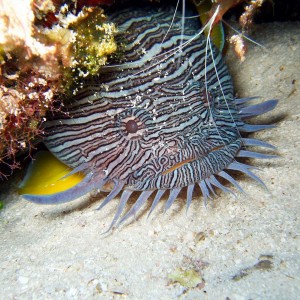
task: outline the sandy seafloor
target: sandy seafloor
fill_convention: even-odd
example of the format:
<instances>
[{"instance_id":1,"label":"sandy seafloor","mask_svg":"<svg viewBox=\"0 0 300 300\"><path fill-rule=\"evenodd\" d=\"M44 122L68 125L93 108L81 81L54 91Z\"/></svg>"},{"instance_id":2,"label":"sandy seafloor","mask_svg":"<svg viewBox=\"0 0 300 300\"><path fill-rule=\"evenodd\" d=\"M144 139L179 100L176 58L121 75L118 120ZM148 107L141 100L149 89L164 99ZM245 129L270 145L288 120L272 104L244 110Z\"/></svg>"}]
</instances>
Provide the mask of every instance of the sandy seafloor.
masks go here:
<instances>
[{"instance_id":1,"label":"sandy seafloor","mask_svg":"<svg viewBox=\"0 0 300 300\"><path fill-rule=\"evenodd\" d=\"M247 195L238 194L237 198L217 191L220 196L210 201L206 209L201 197L194 196L194 201L186 215L184 193L166 214L162 213L164 200L148 220L146 212L135 222L127 223L108 235L100 235L110 225L117 203L117 199L100 211L95 210L102 201L85 197L70 203L56 206L40 206L26 201L17 195L16 187L23 173L17 173L7 182L1 184L1 198L6 204L0 215L0 299L225 299L229 300L258 299L300 299L300 224L299 220L300 198L300 23L284 23L280 24L264 24L257 26L252 38L264 45L268 50L250 44L246 61L242 64L231 55L228 59L239 97L260 95L263 99L275 98L280 100L278 108L255 122L276 123L277 128L253 135L278 147L279 158L271 160L255 160L251 162L262 170L255 171L269 187L269 192L250 179L240 175L239 180ZM202 276L198 278L199 284L193 288L188 288L168 278L178 269L195 271Z\"/></svg>"}]
</instances>

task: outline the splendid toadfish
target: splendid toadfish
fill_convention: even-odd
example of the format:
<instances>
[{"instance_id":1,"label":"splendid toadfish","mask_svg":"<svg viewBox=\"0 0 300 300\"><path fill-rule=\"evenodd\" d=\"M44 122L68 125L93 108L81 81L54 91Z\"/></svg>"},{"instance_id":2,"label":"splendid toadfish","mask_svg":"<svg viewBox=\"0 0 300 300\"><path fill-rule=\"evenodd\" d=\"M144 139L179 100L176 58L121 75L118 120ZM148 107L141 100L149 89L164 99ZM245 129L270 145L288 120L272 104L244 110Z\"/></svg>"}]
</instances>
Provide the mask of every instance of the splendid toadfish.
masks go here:
<instances>
[{"instance_id":1,"label":"splendid toadfish","mask_svg":"<svg viewBox=\"0 0 300 300\"><path fill-rule=\"evenodd\" d=\"M30 183L30 174L21 186L21 193L25 199L41 204L55 204L71 201L95 189L104 190L110 184L112 189L100 206L100 209L120 194L120 202L112 222L111 228L137 213L152 194L154 198L150 209L151 213L164 194L168 195L165 204L165 211L171 206L182 189L186 188L186 196L187 208L191 203L194 189L197 184L200 188L205 202L214 194L214 187L226 192L231 190L220 182L227 180L242 192L241 187L231 174L231 170L242 172L262 184L264 183L250 170L254 167L241 162L241 158L271 158L275 156L251 151L247 147L264 147L275 149L271 144L244 136L249 133L271 128L274 125L249 125L244 120L271 111L277 104L277 100L269 100L260 104L248 105L254 98L235 99L231 78L219 52L200 32L201 26L196 18L186 18L182 29L182 14L171 6L165 7L144 7L132 6L109 16L118 27L117 41L124 44L121 58L111 58L108 66L102 68L98 77L86 82L84 86L69 103L65 105L63 112L57 113L43 125L46 135L44 142L48 149L62 164L63 173L56 181L61 182L70 181L66 188L35 192L34 188L27 188ZM134 204L124 213L127 202L134 191L140 191L140 195Z\"/></svg>"}]
</instances>

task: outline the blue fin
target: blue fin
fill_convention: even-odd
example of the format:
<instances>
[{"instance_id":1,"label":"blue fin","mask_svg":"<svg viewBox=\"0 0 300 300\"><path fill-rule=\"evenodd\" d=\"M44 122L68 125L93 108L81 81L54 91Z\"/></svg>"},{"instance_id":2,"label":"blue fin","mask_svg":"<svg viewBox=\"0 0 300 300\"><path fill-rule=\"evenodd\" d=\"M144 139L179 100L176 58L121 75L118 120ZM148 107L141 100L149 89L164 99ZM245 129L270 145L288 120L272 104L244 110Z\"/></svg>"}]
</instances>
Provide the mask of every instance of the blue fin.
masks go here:
<instances>
[{"instance_id":1,"label":"blue fin","mask_svg":"<svg viewBox=\"0 0 300 300\"><path fill-rule=\"evenodd\" d=\"M263 181L257 176L252 172L251 173L250 169L255 167L248 165L237 162L232 162L227 168L227 169L232 170L238 171L242 172L251 178L256 181L260 184L267 190L267 188Z\"/></svg>"},{"instance_id":2,"label":"blue fin","mask_svg":"<svg viewBox=\"0 0 300 300\"><path fill-rule=\"evenodd\" d=\"M235 193L233 191L226 187L218 181L216 177L213 175L211 175L209 179L211 183L212 184L220 189L225 192L228 193L228 192L234 195L235 197Z\"/></svg>"},{"instance_id":3,"label":"blue fin","mask_svg":"<svg viewBox=\"0 0 300 300\"><path fill-rule=\"evenodd\" d=\"M45 195L36 195L26 194L22 195L25 199L38 204L56 204L65 203L76 199L86 194L96 188L101 189L101 188L105 182L105 179L95 177L95 174L91 172L86 175L83 180L73 187L65 191L53 194Z\"/></svg>"},{"instance_id":4,"label":"blue fin","mask_svg":"<svg viewBox=\"0 0 300 300\"><path fill-rule=\"evenodd\" d=\"M249 118L260 115L264 114L274 109L278 103L278 100L269 100L258 104L244 107L240 109L239 114L240 114L242 118Z\"/></svg>"},{"instance_id":5,"label":"blue fin","mask_svg":"<svg viewBox=\"0 0 300 300\"><path fill-rule=\"evenodd\" d=\"M242 138L243 144L245 146L256 146L269 148L275 150L276 150L276 147L268 143L257 139L249 138Z\"/></svg>"},{"instance_id":6,"label":"blue fin","mask_svg":"<svg viewBox=\"0 0 300 300\"><path fill-rule=\"evenodd\" d=\"M149 217L153 211L154 209L157 205L161 198L165 192L167 190L161 190L163 189L159 190L158 190L154 199L151 206L150 210L148 214L148 219Z\"/></svg>"},{"instance_id":7,"label":"blue fin","mask_svg":"<svg viewBox=\"0 0 300 300\"><path fill-rule=\"evenodd\" d=\"M279 156L274 155L270 155L257 152L249 151L245 150L241 150L237 153L237 157L255 158L262 159L269 159L276 158Z\"/></svg>"},{"instance_id":8,"label":"blue fin","mask_svg":"<svg viewBox=\"0 0 300 300\"><path fill-rule=\"evenodd\" d=\"M168 199L165 205L164 212L165 213L170 207L174 202L182 188L180 187L181 188L177 188L170 190L170 194Z\"/></svg>"},{"instance_id":9,"label":"blue fin","mask_svg":"<svg viewBox=\"0 0 300 300\"><path fill-rule=\"evenodd\" d=\"M204 180L200 180L202 181L198 182L198 184L200 188L204 199L204 203L205 207L207 206L208 198L212 198L210 196L210 194L206 184Z\"/></svg>"},{"instance_id":10,"label":"blue fin","mask_svg":"<svg viewBox=\"0 0 300 300\"><path fill-rule=\"evenodd\" d=\"M247 133L255 132L267 129L271 129L277 127L274 125L255 125L249 124L245 124L241 126L238 126L239 131L244 132L249 132Z\"/></svg>"},{"instance_id":11,"label":"blue fin","mask_svg":"<svg viewBox=\"0 0 300 300\"><path fill-rule=\"evenodd\" d=\"M122 189L124 185L124 183L120 182L115 182L115 184L113 188L109 194L97 209L98 211L106 205L119 194Z\"/></svg>"},{"instance_id":12,"label":"blue fin","mask_svg":"<svg viewBox=\"0 0 300 300\"><path fill-rule=\"evenodd\" d=\"M230 175L224 171L222 171L218 173L219 176L225 179L235 186L242 194L245 194L245 191L243 189L235 179ZM234 194L235 196L235 193Z\"/></svg>"},{"instance_id":13,"label":"blue fin","mask_svg":"<svg viewBox=\"0 0 300 300\"><path fill-rule=\"evenodd\" d=\"M129 198L134 191L128 190L124 190L122 193L117 211L114 217L110 226L107 231L108 232L112 229L117 222L122 213Z\"/></svg>"},{"instance_id":14,"label":"blue fin","mask_svg":"<svg viewBox=\"0 0 300 300\"><path fill-rule=\"evenodd\" d=\"M186 211L188 210L192 201L192 198L195 185L193 184L192 184L188 186L187 191L187 200L186 207Z\"/></svg>"},{"instance_id":15,"label":"blue fin","mask_svg":"<svg viewBox=\"0 0 300 300\"><path fill-rule=\"evenodd\" d=\"M235 102L238 107L243 106L243 104L247 103L247 102L260 98L258 97L249 97L245 98L235 98Z\"/></svg>"},{"instance_id":16,"label":"blue fin","mask_svg":"<svg viewBox=\"0 0 300 300\"><path fill-rule=\"evenodd\" d=\"M144 191L140 194L138 199L137 200L131 208L120 221L119 224L123 223L126 220L130 217L132 216L136 216L136 214L138 211L142 206L149 198L153 192L153 190L147 190L145 191Z\"/></svg>"}]
</instances>

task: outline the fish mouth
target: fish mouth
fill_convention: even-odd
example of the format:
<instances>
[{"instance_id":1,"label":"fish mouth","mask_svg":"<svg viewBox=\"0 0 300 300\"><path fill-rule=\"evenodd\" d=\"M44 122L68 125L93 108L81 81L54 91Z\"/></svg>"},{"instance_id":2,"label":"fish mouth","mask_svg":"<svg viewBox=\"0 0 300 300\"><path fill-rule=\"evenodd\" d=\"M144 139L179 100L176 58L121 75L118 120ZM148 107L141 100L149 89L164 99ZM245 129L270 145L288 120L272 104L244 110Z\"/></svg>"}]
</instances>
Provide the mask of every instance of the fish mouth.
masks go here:
<instances>
[{"instance_id":1,"label":"fish mouth","mask_svg":"<svg viewBox=\"0 0 300 300\"><path fill-rule=\"evenodd\" d=\"M176 165L174 165L161 173L163 175L165 175L172 172L186 164L187 164L197 159L195 158L189 158L191 159L187 159L175 164Z\"/></svg>"},{"instance_id":2,"label":"fish mouth","mask_svg":"<svg viewBox=\"0 0 300 300\"><path fill-rule=\"evenodd\" d=\"M187 164L200 159L215 151L217 151L221 149L226 147L226 145L221 145L223 146L217 146L211 149L204 155L201 156L196 158L195 157L191 158L188 158L179 162L162 172L161 175L165 175L174 171Z\"/></svg>"}]
</instances>

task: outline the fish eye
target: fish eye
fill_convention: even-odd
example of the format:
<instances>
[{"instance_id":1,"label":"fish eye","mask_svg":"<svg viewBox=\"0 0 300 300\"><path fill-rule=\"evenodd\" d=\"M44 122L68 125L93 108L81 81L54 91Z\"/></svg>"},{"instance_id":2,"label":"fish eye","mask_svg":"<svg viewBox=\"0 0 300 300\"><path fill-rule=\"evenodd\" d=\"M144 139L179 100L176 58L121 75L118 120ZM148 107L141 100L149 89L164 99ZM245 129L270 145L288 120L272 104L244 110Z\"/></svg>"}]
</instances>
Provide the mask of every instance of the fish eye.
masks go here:
<instances>
[{"instance_id":1,"label":"fish eye","mask_svg":"<svg viewBox=\"0 0 300 300\"><path fill-rule=\"evenodd\" d=\"M151 125L153 121L153 117L151 113L145 109L135 108L126 108L116 116L115 123L116 130L118 130L120 137L124 138L129 141L135 141L143 139L148 133L151 129Z\"/></svg>"},{"instance_id":2,"label":"fish eye","mask_svg":"<svg viewBox=\"0 0 300 300\"><path fill-rule=\"evenodd\" d=\"M131 133L132 134L137 132L138 130L138 125L136 121L132 120L128 120L126 123L125 127L127 132L127 133Z\"/></svg>"}]
</instances>

